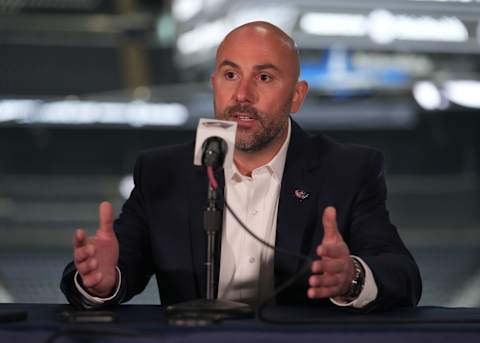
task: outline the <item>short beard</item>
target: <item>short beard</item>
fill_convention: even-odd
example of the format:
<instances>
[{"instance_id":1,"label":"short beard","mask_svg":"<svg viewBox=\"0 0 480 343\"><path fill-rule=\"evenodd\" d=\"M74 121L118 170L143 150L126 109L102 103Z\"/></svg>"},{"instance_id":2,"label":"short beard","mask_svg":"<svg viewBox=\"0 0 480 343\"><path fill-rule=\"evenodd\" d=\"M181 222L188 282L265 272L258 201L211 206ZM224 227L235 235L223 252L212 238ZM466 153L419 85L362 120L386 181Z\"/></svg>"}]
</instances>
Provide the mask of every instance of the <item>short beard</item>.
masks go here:
<instances>
[{"instance_id":1,"label":"short beard","mask_svg":"<svg viewBox=\"0 0 480 343\"><path fill-rule=\"evenodd\" d=\"M260 151L272 144L275 140L279 138L282 132L286 129L286 125L288 125L288 119L290 112L292 99L289 99L282 108L280 115L275 115L276 121L275 120L268 122L268 115L257 111L255 108L243 105L236 105L229 108L225 111L226 118L230 118L233 113L242 112L247 113L260 122L263 128L264 129L248 139L244 141L237 141L235 145L236 149L245 153L252 153ZM278 120L281 118L287 118L287 120Z\"/></svg>"},{"instance_id":2,"label":"short beard","mask_svg":"<svg viewBox=\"0 0 480 343\"><path fill-rule=\"evenodd\" d=\"M286 125L282 122L272 127L264 127L264 130L258 133L253 136L248 140L238 142L237 141L235 145L236 149L245 153L252 153L260 151L267 147L280 136Z\"/></svg>"}]
</instances>

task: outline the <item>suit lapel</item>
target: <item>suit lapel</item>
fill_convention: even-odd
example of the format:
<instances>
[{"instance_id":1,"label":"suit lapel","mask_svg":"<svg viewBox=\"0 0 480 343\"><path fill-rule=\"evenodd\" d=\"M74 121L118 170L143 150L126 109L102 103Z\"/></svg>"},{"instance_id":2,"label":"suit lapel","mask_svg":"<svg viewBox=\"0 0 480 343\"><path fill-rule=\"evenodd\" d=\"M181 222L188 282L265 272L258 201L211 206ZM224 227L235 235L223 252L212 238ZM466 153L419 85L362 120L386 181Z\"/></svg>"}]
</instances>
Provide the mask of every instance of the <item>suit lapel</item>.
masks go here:
<instances>
[{"instance_id":1,"label":"suit lapel","mask_svg":"<svg viewBox=\"0 0 480 343\"><path fill-rule=\"evenodd\" d=\"M314 148L307 135L296 123L292 121L292 133L288 150L282 182L277 219L276 242L276 247L296 253L308 254L311 247L315 229L318 222L318 190L323 178L323 174L320 169L319 152ZM275 253L275 285L278 286L295 273L301 265L302 261L296 258L280 253Z\"/></svg>"}]
</instances>

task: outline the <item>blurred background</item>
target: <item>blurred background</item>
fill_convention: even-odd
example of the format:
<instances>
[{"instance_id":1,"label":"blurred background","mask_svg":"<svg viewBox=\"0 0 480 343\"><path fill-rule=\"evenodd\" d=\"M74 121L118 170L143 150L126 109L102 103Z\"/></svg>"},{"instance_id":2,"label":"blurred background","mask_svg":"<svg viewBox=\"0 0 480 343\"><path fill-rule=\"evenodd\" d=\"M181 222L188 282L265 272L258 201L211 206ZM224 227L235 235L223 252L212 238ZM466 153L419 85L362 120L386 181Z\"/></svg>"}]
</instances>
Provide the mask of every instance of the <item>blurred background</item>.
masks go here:
<instances>
[{"instance_id":1,"label":"blurred background","mask_svg":"<svg viewBox=\"0 0 480 343\"><path fill-rule=\"evenodd\" d=\"M132 186L131 175L136 155L143 149L193 139L198 118L212 116L212 96L208 80L213 66L215 47L229 30L250 20L266 20L278 25L296 40L302 56L302 77L310 83L309 96L301 112L294 116L304 128L313 133L323 132L341 141L370 145L385 152L391 217L419 264L424 280L424 291L421 305L480 307L480 189L479 185L480 61L480 0L402 0L298 0L294 1L156 0L0 0L0 302L30 302L65 303L58 286L64 265L71 259L71 242L74 229L81 226L92 232L97 228L97 204L104 199L112 201L117 212ZM159 303L156 286L151 282L145 292L132 303Z\"/></svg>"}]
</instances>

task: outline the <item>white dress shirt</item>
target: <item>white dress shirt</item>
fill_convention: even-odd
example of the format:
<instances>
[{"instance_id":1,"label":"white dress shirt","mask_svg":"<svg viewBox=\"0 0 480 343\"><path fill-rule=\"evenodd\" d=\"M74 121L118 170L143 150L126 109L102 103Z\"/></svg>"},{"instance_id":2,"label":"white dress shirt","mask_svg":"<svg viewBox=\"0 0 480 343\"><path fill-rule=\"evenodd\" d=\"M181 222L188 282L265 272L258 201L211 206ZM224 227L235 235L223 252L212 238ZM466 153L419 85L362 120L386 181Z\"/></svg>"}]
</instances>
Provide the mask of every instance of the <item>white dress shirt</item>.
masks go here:
<instances>
[{"instance_id":1,"label":"white dress shirt","mask_svg":"<svg viewBox=\"0 0 480 343\"><path fill-rule=\"evenodd\" d=\"M223 298L251 304L257 303L272 293L274 289L274 251L256 240L247 233L235 219L229 211L225 210L222 238L218 298ZM250 176L245 176L240 173L234 164L229 168L225 168L225 197L230 206L241 220L259 237L271 245L275 245L278 206L281 183L290 137L290 123L288 123L288 133L287 138L279 151L270 162L253 170Z\"/></svg>"},{"instance_id":2,"label":"white dress shirt","mask_svg":"<svg viewBox=\"0 0 480 343\"><path fill-rule=\"evenodd\" d=\"M251 304L256 304L269 296L274 291L274 251L252 238L240 225L225 208L223 221L224 221L222 237L218 298L228 299ZM278 207L281 182L291 133L291 125L289 121L287 138L279 151L269 163L253 170L250 177L242 175L234 165L230 168L225 168L225 197L230 206L251 231L271 245L275 244ZM377 297L378 289L372 273L367 264L360 257L352 256L360 262L365 270L365 285L358 298L351 302L344 302L341 298L329 299L338 306L352 306L358 308L364 307ZM82 294L92 303L103 303L106 299L91 296L83 290L77 281L78 271L75 277L75 284ZM116 292L120 286L120 280Z\"/></svg>"}]
</instances>

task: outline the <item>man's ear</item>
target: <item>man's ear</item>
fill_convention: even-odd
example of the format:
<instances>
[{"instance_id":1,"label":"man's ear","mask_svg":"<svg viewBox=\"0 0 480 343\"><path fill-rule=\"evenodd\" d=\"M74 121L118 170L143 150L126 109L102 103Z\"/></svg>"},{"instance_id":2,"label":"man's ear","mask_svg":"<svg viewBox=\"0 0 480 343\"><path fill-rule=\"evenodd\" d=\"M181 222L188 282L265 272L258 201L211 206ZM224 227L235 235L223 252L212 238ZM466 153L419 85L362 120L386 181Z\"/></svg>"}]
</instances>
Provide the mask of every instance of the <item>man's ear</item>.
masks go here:
<instances>
[{"instance_id":1,"label":"man's ear","mask_svg":"<svg viewBox=\"0 0 480 343\"><path fill-rule=\"evenodd\" d=\"M292 101L291 112L294 113L298 112L300 110L306 96L308 92L308 85L307 81L301 80L303 81L298 81L296 82L293 96Z\"/></svg>"}]
</instances>

